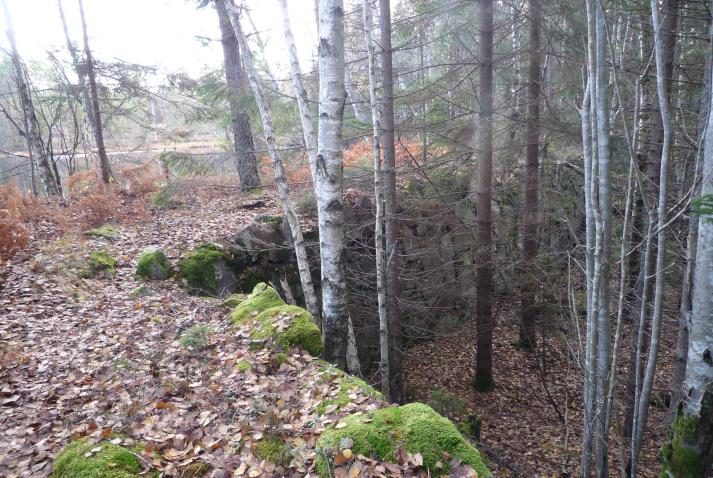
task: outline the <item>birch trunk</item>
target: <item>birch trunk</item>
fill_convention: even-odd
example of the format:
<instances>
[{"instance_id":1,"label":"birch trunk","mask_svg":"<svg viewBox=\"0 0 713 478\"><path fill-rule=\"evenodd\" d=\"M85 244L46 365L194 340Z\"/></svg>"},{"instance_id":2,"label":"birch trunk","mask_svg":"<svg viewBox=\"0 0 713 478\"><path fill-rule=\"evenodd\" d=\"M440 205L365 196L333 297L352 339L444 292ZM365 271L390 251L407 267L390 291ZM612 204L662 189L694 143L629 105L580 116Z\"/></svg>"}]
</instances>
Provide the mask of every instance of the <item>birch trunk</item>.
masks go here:
<instances>
[{"instance_id":1,"label":"birch trunk","mask_svg":"<svg viewBox=\"0 0 713 478\"><path fill-rule=\"evenodd\" d=\"M478 176L477 199L477 253L476 260L477 326L476 339L477 343L476 360L475 389L479 391L491 391L494 387L492 371L492 336L493 332L492 297L493 258L492 253L492 162L493 150L492 127L493 103L493 0L481 0L479 13L480 21L480 104L477 145Z\"/></svg>"},{"instance_id":2,"label":"birch trunk","mask_svg":"<svg viewBox=\"0 0 713 478\"><path fill-rule=\"evenodd\" d=\"M6 22L6 34L10 44L13 70L15 83L17 87L24 127L31 160L39 167L39 178L45 193L49 196L62 195L61 187L52 169L50 162L40 131L40 126L36 114L27 78L26 68L19 54L16 43L14 30L8 6L6 0L1 0Z\"/></svg>"},{"instance_id":3,"label":"birch trunk","mask_svg":"<svg viewBox=\"0 0 713 478\"><path fill-rule=\"evenodd\" d=\"M384 170L385 234L386 282L386 292L389 340L390 344L389 356L390 386L391 400L401 404L404 400L401 365L402 349L401 314L398 300L400 293L399 273L401 264L398 248L398 200L396 192L396 178L394 124L393 55L392 45L391 8L390 0L379 0L381 53L382 93L382 139L381 144L383 152Z\"/></svg>"},{"instance_id":4,"label":"birch trunk","mask_svg":"<svg viewBox=\"0 0 713 478\"><path fill-rule=\"evenodd\" d=\"M235 36L243 53L243 61L258 107L262 121L264 133L274 171L278 194L286 217L291 230L301 283L307 309L315 318L319 318L319 307L311 276L308 258L299 219L294 209L289 194L289 188L277 146L271 113L258 78L252 55L242 31L240 24L238 10L231 0L227 0L226 5Z\"/></svg>"},{"instance_id":5,"label":"birch trunk","mask_svg":"<svg viewBox=\"0 0 713 478\"><path fill-rule=\"evenodd\" d=\"M225 4L225 0L216 0L215 5L219 20L226 78L226 83L228 90L228 99L232 124L233 142L241 190L248 191L261 187L258 164L255 149L249 115L241 104L241 98L246 94L245 76L241 62L239 45L232 28Z\"/></svg>"},{"instance_id":6,"label":"birch trunk","mask_svg":"<svg viewBox=\"0 0 713 478\"><path fill-rule=\"evenodd\" d=\"M319 43L320 105L318 129L318 151L315 170L315 193L317 201L320 236L323 330L325 345L325 358L341 368L346 368L349 314L348 310L345 265L345 242L343 204L343 145L342 132L345 101L344 74L344 9L343 0L319 0Z\"/></svg>"},{"instance_id":7,"label":"birch trunk","mask_svg":"<svg viewBox=\"0 0 713 478\"><path fill-rule=\"evenodd\" d=\"M369 0L363 0L362 4L365 39L368 55L369 91L373 132L374 170L374 185L376 209L374 243L375 243L377 295L379 320L380 355L381 391L385 397L390 398L389 348L387 308L386 306L384 241L383 226L383 192L382 185L380 136L381 130L377 96L375 50L374 40L372 36L372 14Z\"/></svg>"},{"instance_id":8,"label":"birch trunk","mask_svg":"<svg viewBox=\"0 0 713 478\"><path fill-rule=\"evenodd\" d=\"M673 423L669 441L662 451L662 476L673 478L681 477L702 478L709 475L713 458L713 360L711 356L711 345L713 341L713 296L710 291L713 286L713 223L710 216L701 215L698 219L697 253L696 253L692 295L692 311L690 323L686 372L683 388L685 392L683 400L678 404L677 415ZM706 128L703 158L703 183L700 196L707 197L713 195L713 117L709 114ZM713 38L713 26L710 37ZM709 100L713 98L709 91Z\"/></svg>"},{"instance_id":9,"label":"birch trunk","mask_svg":"<svg viewBox=\"0 0 713 478\"><path fill-rule=\"evenodd\" d=\"M103 131L96 79L94 66L94 62L89 44L87 27L82 0L79 0L79 6L82 26L87 77L91 96L95 141L102 180L104 184L108 184L113 181L113 178L104 142Z\"/></svg>"}]
</instances>

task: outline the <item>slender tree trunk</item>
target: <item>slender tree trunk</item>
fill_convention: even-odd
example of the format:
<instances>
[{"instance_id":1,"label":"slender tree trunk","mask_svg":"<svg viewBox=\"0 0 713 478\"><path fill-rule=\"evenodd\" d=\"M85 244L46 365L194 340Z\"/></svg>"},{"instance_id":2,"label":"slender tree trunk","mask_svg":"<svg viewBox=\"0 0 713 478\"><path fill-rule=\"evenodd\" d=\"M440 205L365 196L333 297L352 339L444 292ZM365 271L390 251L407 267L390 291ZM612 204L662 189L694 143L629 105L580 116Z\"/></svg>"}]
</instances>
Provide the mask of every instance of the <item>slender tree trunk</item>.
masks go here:
<instances>
[{"instance_id":1,"label":"slender tree trunk","mask_svg":"<svg viewBox=\"0 0 713 478\"><path fill-rule=\"evenodd\" d=\"M11 58L20 104L21 112L31 160L39 167L39 178L45 193L49 196L62 195L61 187L52 169L45 146L41 136L40 128L27 79L26 69L17 49L12 21L6 0L1 0L6 22L6 33L11 49Z\"/></svg>"},{"instance_id":2,"label":"slender tree trunk","mask_svg":"<svg viewBox=\"0 0 713 478\"><path fill-rule=\"evenodd\" d=\"M476 339L477 343L476 360L475 388L479 391L491 391L494 387L492 368L492 339L494 323L492 312L493 265L492 244L492 212L491 208L492 188L492 159L493 155L492 136L493 90L493 0L481 0L479 13L480 21L480 89L479 93L480 105L476 156L478 163L477 214L478 239L476 260L477 324Z\"/></svg>"},{"instance_id":3,"label":"slender tree trunk","mask_svg":"<svg viewBox=\"0 0 713 478\"><path fill-rule=\"evenodd\" d=\"M292 204L289 193L289 188L280 156L276 141L272 117L267 100L262 90L250 50L241 28L237 8L231 0L227 1L226 5L235 36L243 52L243 61L259 110L263 124L265 138L271 158L279 197L286 217L291 230L301 283L308 311L318 320L319 316L319 307L311 276L308 258L299 219Z\"/></svg>"},{"instance_id":4,"label":"slender tree trunk","mask_svg":"<svg viewBox=\"0 0 713 478\"><path fill-rule=\"evenodd\" d=\"M662 451L662 476L673 478L703 478L709 476L713 459L713 360L711 356L711 344L713 340L713 295L710 290L713 285L713 222L709 215L701 215L698 219L697 251L695 261L692 298L692 311L689 332L687 363L683 389L687 392L677 406L677 415L673 423L669 441ZM701 191L702 197L711 197L713 191L713 115L709 115L707 123L703 161L703 175L704 181ZM713 99L709 89L708 95L709 100ZM710 36L713 40L713 26Z\"/></svg>"},{"instance_id":5,"label":"slender tree trunk","mask_svg":"<svg viewBox=\"0 0 713 478\"><path fill-rule=\"evenodd\" d=\"M368 60L369 90L373 131L374 171L374 185L376 209L374 244L375 242L377 296L379 319L380 361L381 383L381 391L385 397L390 398L389 348L388 325L385 284L386 280L386 272L384 252L384 240L383 223L384 219L380 137L381 133L381 126L377 96L375 49L374 40L372 36L372 17L370 0L363 0L362 4L365 41L367 46Z\"/></svg>"},{"instance_id":6,"label":"slender tree trunk","mask_svg":"<svg viewBox=\"0 0 713 478\"><path fill-rule=\"evenodd\" d=\"M521 305L520 342L522 346L528 349L534 349L536 345L536 323L537 311L535 297L535 292L538 288L535 268L531 266L537 257L538 247L537 233L538 225L539 123L540 83L540 32L541 12L539 0L529 0L530 27L529 40L528 116L527 121L523 221L523 260L527 271L527 275L521 294Z\"/></svg>"},{"instance_id":7,"label":"slender tree trunk","mask_svg":"<svg viewBox=\"0 0 713 478\"><path fill-rule=\"evenodd\" d=\"M343 0L319 0L319 61L320 83L320 107L318 129L318 151L315 172L315 194L317 199L320 240L323 328L326 359L343 369L347 366L346 362L349 316L346 285L344 216L343 211L343 145L342 132L345 101L344 74L344 9Z\"/></svg>"},{"instance_id":8,"label":"slender tree trunk","mask_svg":"<svg viewBox=\"0 0 713 478\"><path fill-rule=\"evenodd\" d=\"M402 351L402 337L399 298L400 294L399 273L401 266L400 256L398 250L399 224L398 217L398 200L396 192L396 177L394 121L393 59L391 14L391 0L379 0L380 26L382 89L382 141L384 168L385 234L386 280L386 293L389 341L390 345L389 356L390 386L391 400L401 404L404 400L401 363Z\"/></svg>"},{"instance_id":9,"label":"slender tree trunk","mask_svg":"<svg viewBox=\"0 0 713 478\"><path fill-rule=\"evenodd\" d=\"M89 44L87 27L82 0L79 0L79 5L83 34L86 68L87 77L91 96L91 101L93 113L95 141L97 149L102 180L105 184L109 184L113 179L112 174L105 147L103 133L103 129L94 66L94 62Z\"/></svg>"},{"instance_id":10,"label":"slender tree trunk","mask_svg":"<svg viewBox=\"0 0 713 478\"><path fill-rule=\"evenodd\" d=\"M368 123L370 119L368 110L367 110L359 97L358 93L353 83L353 77L349 65L345 65L345 86L347 94L347 99L351 106L357 120L363 123Z\"/></svg>"},{"instance_id":11,"label":"slender tree trunk","mask_svg":"<svg viewBox=\"0 0 713 478\"><path fill-rule=\"evenodd\" d=\"M226 82L229 94L228 99L232 123L232 128L237 168L241 190L246 191L257 189L261 186L258 163L255 150L249 116L242 104L241 100L246 94L246 85L245 76L241 62L239 45L232 28L224 0L216 0L215 5L219 20L226 78Z\"/></svg>"}]
</instances>

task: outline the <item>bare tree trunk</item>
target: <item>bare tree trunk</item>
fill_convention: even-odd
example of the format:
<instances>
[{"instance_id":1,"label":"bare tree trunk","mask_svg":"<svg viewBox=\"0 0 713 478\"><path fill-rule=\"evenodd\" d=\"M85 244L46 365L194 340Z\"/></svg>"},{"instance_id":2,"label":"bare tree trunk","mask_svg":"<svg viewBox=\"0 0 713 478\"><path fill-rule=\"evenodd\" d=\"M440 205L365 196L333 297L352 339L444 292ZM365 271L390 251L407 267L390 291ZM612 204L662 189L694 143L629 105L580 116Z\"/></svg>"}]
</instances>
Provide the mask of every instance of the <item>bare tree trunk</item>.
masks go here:
<instances>
[{"instance_id":1,"label":"bare tree trunk","mask_svg":"<svg viewBox=\"0 0 713 478\"><path fill-rule=\"evenodd\" d=\"M343 204L343 145L342 132L345 101L344 74L344 9L343 0L319 0L319 62L320 84L320 107L318 129L318 148L315 183L315 193L317 201L320 236L323 330L325 345L325 358L341 368L346 368L346 362L349 313L348 309L345 264L345 242Z\"/></svg>"},{"instance_id":2,"label":"bare tree trunk","mask_svg":"<svg viewBox=\"0 0 713 478\"><path fill-rule=\"evenodd\" d=\"M490 391L495 387L492 372L492 339L494 323L492 312L493 265L492 242L492 212L491 208L492 188L492 164L493 150L492 141L493 87L493 0L481 0L479 13L480 21L480 48L479 52L480 64L480 106L476 155L478 163L477 216L478 238L476 259L477 305L476 360L475 389L482 392Z\"/></svg>"},{"instance_id":3,"label":"bare tree trunk","mask_svg":"<svg viewBox=\"0 0 713 478\"><path fill-rule=\"evenodd\" d=\"M541 12L539 0L529 0L530 34L529 32L528 113L527 123L523 223L523 260L527 271L526 279L521 292L521 303L520 344L527 349L534 349L536 345L536 324L537 310L535 298L535 291L539 288L535 276L536 272L532 264L536 259L538 251L537 231L538 227L539 138L540 68L540 32Z\"/></svg>"},{"instance_id":4,"label":"bare tree trunk","mask_svg":"<svg viewBox=\"0 0 713 478\"><path fill-rule=\"evenodd\" d=\"M241 104L241 99L246 93L246 85L245 76L241 62L239 45L232 28L224 0L215 0L215 6L218 14L222 45L230 111L232 122L232 129L237 168L241 190L248 191L260 188L261 184L259 175L259 171L249 116Z\"/></svg>"},{"instance_id":5,"label":"bare tree trunk","mask_svg":"<svg viewBox=\"0 0 713 478\"><path fill-rule=\"evenodd\" d=\"M227 1L226 5L235 36L243 52L243 61L260 113L263 124L265 138L271 158L279 197L286 217L291 230L301 283L308 311L318 320L319 314L319 307L311 276L308 258L299 219L292 204L289 193L289 188L276 142L272 117L267 100L262 90L250 50L241 28L237 8L231 0Z\"/></svg>"},{"instance_id":6,"label":"bare tree trunk","mask_svg":"<svg viewBox=\"0 0 713 478\"><path fill-rule=\"evenodd\" d=\"M109 184L113 179L112 174L105 147L103 133L103 127L101 117L94 66L94 62L89 44L87 28L82 0L78 0L79 4L83 34L86 68L87 77L91 95L91 100L93 115L95 140L103 184Z\"/></svg>"},{"instance_id":7,"label":"bare tree trunk","mask_svg":"<svg viewBox=\"0 0 713 478\"><path fill-rule=\"evenodd\" d=\"M353 83L353 77L348 63L345 67L345 86L347 94L347 100L351 106L357 120L363 123L368 123L370 119L369 114L362 101Z\"/></svg>"},{"instance_id":8,"label":"bare tree trunk","mask_svg":"<svg viewBox=\"0 0 713 478\"><path fill-rule=\"evenodd\" d=\"M683 388L686 392L683 398L677 405L677 415L673 423L669 441L662 451L662 476L673 478L683 477L692 478L703 478L709 476L713 455L713 370L711 354L711 344L713 340L713 296L710 289L713 282L713 223L709 215L701 215L698 219L698 232L692 298L692 310L689 333L686 373ZM704 180L701 191L701 197L713 197L713 115L709 115L705 135L705 144L703 156L703 176ZM708 90L709 100L713 97ZM713 38L713 26L710 37Z\"/></svg>"},{"instance_id":9,"label":"bare tree trunk","mask_svg":"<svg viewBox=\"0 0 713 478\"><path fill-rule=\"evenodd\" d=\"M404 400L401 363L402 349L402 337L399 300L400 293L399 274L401 264L398 249L398 200L396 192L396 179L394 121L393 61L391 14L391 0L379 0L380 22L380 38L382 50L381 72L382 76L382 141L384 168L385 232L386 290L388 329L390 345L389 356L390 386L391 400L401 404Z\"/></svg>"},{"instance_id":10,"label":"bare tree trunk","mask_svg":"<svg viewBox=\"0 0 713 478\"><path fill-rule=\"evenodd\" d=\"M6 33L11 49L11 59L23 118L24 130L29 148L30 159L39 166L39 178L45 193L49 196L62 195L61 187L52 169L44 143L41 137L40 128L30 91L28 83L26 70L18 51L12 21L6 0L2 0L2 5L6 22Z\"/></svg>"},{"instance_id":11,"label":"bare tree trunk","mask_svg":"<svg viewBox=\"0 0 713 478\"><path fill-rule=\"evenodd\" d=\"M374 244L375 243L377 295L379 323L381 390L385 397L390 398L389 346L388 331L388 323L385 286L386 274L384 247L383 218L384 220L380 137L381 131L381 126L377 96L375 50L374 40L372 36L372 17L370 0L363 0L362 4L365 41L367 46L368 60L369 87L373 132L374 168L374 185L376 209Z\"/></svg>"}]
</instances>

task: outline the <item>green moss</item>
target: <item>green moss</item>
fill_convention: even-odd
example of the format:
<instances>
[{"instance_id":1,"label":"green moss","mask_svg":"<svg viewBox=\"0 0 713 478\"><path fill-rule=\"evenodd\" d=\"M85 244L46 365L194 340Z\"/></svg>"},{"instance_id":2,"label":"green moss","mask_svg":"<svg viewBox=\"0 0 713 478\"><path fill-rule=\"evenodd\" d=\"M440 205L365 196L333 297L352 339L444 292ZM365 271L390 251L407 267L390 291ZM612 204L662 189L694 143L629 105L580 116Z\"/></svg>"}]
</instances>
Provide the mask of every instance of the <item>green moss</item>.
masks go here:
<instances>
[{"instance_id":1,"label":"green moss","mask_svg":"<svg viewBox=\"0 0 713 478\"><path fill-rule=\"evenodd\" d=\"M284 303L275 290L264 283L259 283L254 288L252 293L234 309L231 315L231 319L233 323L238 324L244 323L248 320L255 318L261 313L273 307L284 305Z\"/></svg>"},{"instance_id":2,"label":"green moss","mask_svg":"<svg viewBox=\"0 0 713 478\"><path fill-rule=\"evenodd\" d=\"M244 373L248 371L250 371L251 367L249 362L244 359L240 359L236 364L237 369L242 373Z\"/></svg>"},{"instance_id":3,"label":"green moss","mask_svg":"<svg viewBox=\"0 0 713 478\"><path fill-rule=\"evenodd\" d=\"M218 279L216 275L216 265L221 261L227 261L228 255L215 245L207 244L200 246L187 257L179 262L179 271L182 277L186 279L191 292L198 294L214 294L218 292Z\"/></svg>"},{"instance_id":4,"label":"green moss","mask_svg":"<svg viewBox=\"0 0 713 478\"><path fill-rule=\"evenodd\" d=\"M93 444L85 439L70 442L56 457L53 462L53 470L49 478L137 478L141 476L148 476L157 477L157 472L146 475L140 475L142 467L139 457L122 447L106 442ZM91 452L100 446L101 450L97 452Z\"/></svg>"},{"instance_id":5,"label":"green moss","mask_svg":"<svg viewBox=\"0 0 713 478\"><path fill-rule=\"evenodd\" d=\"M148 249L143 251L139 257L138 261L136 274L142 277L155 280L164 280L169 278L172 272L170 261L162 251L155 249Z\"/></svg>"},{"instance_id":6,"label":"green moss","mask_svg":"<svg viewBox=\"0 0 713 478\"><path fill-rule=\"evenodd\" d=\"M221 302L221 307L228 308L234 308L246 299L247 296L244 294L231 294L228 298Z\"/></svg>"},{"instance_id":7,"label":"green moss","mask_svg":"<svg viewBox=\"0 0 713 478\"><path fill-rule=\"evenodd\" d=\"M150 201L151 205L159 209L176 209L181 207L185 202L179 197L180 193L179 186L175 183L169 183L161 188L151 196Z\"/></svg>"},{"instance_id":8,"label":"green moss","mask_svg":"<svg viewBox=\"0 0 713 478\"><path fill-rule=\"evenodd\" d=\"M109 239L114 239L120 236L121 230L122 229L117 226L107 224L94 229L90 229L84 233L91 236L106 238Z\"/></svg>"},{"instance_id":9,"label":"green moss","mask_svg":"<svg viewBox=\"0 0 713 478\"><path fill-rule=\"evenodd\" d=\"M345 419L346 426L342 428L329 428L320 436L317 445L320 450L317 466L318 473L324 477L329 476L329 468L325 456L332 457L344 438L353 441L352 449L353 453L373 457L379 460L395 461L394 451L399 443L410 453L420 453L423 458L424 465L433 476L447 475L451 469L449 463L452 458L460 459L462 463L473 467L481 478L491 476L478 451L467 441L449 420L439 415L428 406L420 403L413 403L408 405L380 409L367 414L353 415ZM438 462L442 464L441 468L435 467Z\"/></svg>"},{"instance_id":10,"label":"green moss","mask_svg":"<svg viewBox=\"0 0 713 478\"><path fill-rule=\"evenodd\" d=\"M706 471L705 461L701 455L695 448L697 428L697 420L680 412L672 425L672 429L669 435L669 440L661 451L662 467L661 478L667 478L672 476L678 478L697 478L706 476Z\"/></svg>"},{"instance_id":11,"label":"green moss","mask_svg":"<svg viewBox=\"0 0 713 478\"><path fill-rule=\"evenodd\" d=\"M203 462L197 462L178 469L180 478L201 478L207 475L213 468L210 464Z\"/></svg>"},{"instance_id":12,"label":"green moss","mask_svg":"<svg viewBox=\"0 0 713 478\"><path fill-rule=\"evenodd\" d=\"M339 385L338 393L334 396L323 400L314 410L319 414L324 414L330 406L336 405L336 412L351 402L350 394L358 392L374 400L384 400L383 395L372 387L366 382L359 378L346 373L335 367L331 364L325 362L322 374L324 379L330 382L337 382Z\"/></svg>"},{"instance_id":13,"label":"green moss","mask_svg":"<svg viewBox=\"0 0 713 478\"><path fill-rule=\"evenodd\" d=\"M284 363L288 362L289 356L287 353L281 352L275 355L275 361L278 367Z\"/></svg>"},{"instance_id":14,"label":"green moss","mask_svg":"<svg viewBox=\"0 0 713 478\"><path fill-rule=\"evenodd\" d=\"M288 463L289 455L289 449L284 440L279 437L272 435L268 435L261 440L253 444L252 448L256 456L263 460L267 460L273 463L283 465Z\"/></svg>"},{"instance_id":15,"label":"green moss","mask_svg":"<svg viewBox=\"0 0 713 478\"><path fill-rule=\"evenodd\" d=\"M105 251L96 251L91 253L89 258L83 269L80 273L80 276L86 278L92 278L100 275L105 276L112 276L115 272L116 260Z\"/></svg>"},{"instance_id":16,"label":"green moss","mask_svg":"<svg viewBox=\"0 0 713 478\"><path fill-rule=\"evenodd\" d=\"M283 217L279 215L262 215L258 216L254 219L258 222L264 223L272 225L274 229L279 231L281 229L283 222Z\"/></svg>"},{"instance_id":17,"label":"green moss","mask_svg":"<svg viewBox=\"0 0 713 478\"><path fill-rule=\"evenodd\" d=\"M129 294L130 298L134 299L141 298L149 296L154 295L155 291L147 286L142 284L142 285L138 286L132 290Z\"/></svg>"},{"instance_id":18,"label":"green moss","mask_svg":"<svg viewBox=\"0 0 713 478\"><path fill-rule=\"evenodd\" d=\"M195 351L200 351L206 348L209 342L209 336L213 333L213 329L209 325L201 324L189 328L181 334L179 341L182 346Z\"/></svg>"}]
</instances>

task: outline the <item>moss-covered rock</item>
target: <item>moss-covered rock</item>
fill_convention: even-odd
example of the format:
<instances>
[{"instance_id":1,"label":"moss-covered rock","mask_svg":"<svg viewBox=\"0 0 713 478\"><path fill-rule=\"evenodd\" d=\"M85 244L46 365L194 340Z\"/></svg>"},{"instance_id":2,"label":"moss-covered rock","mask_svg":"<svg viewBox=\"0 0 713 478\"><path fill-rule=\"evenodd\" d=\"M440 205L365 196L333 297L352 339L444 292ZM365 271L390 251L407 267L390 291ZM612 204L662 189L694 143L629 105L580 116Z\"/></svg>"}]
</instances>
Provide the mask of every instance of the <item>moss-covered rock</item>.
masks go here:
<instances>
[{"instance_id":1,"label":"moss-covered rock","mask_svg":"<svg viewBox=\"0 0 713 478\"><path fill-rule=\"evenodd\" d=\"M206 244L200 246L179 263L179 273L186 281L190 291L195 294L202 295L220 295L235 290L236 282L234 273L230 267L230 258L228 254L216 245Z\"/></svg>"},{"instance_id":2,"label":"moss-covered rock","mask_svg":"<svg viewBox=\"0 0 713 478\"><path fill-rule=\"evenodd\" d=\"M53 470L49 478L137 478L141 476L155 477L159 473L154 473L146 475L140 475L142 467L140 458L134 453L124 448L108 442L103 442L95 444L85 439L70 442L56 457L53 462Z\"/></svg>"},{"instance_id":3,"label":"moss-covered rock","mask_svg":"<svg viewBox=\"0 0 713 478\"><path fill-rule=\"evenodd\" d=\"M314 410L319 414L323 414L338 411L347 405L352 402L351 394L358 393L375 400L385 400L382 394L362 379L346 373L328 362L324 362L321 368L321 379L329 382L338 384L338 390L337 394L323 400Z\"/></svg>"},{"instance_id":4,"label":"moss-covered rock","mask_svg":"<svg viewBox=\"0 0 713 478\"><path fill-rule=\"evenodd\" d=\"M269 461L276 464L284 465L288 463L289 461L290 450L283 439L274 435L268 435L253 444L252 448L256 456L261 459Z\"/></svg>"},{"instance_id":5,"label":"moss-covered rock","mask_svg":"<svg viewBox=\"0 0 713 478\"><path fill-rule=\"evenodd\" d=\"M94 229L91 229L85 232L88 236L101 237L109 239L115 239L119 237L121 233L121 228L113 225L107 224Z\"/></svg>"},{"instance_id":6,"label":"moss-covered rock","mask_svg":"<svg viewBox=\"0 0 713 478\"><path fill-rule=\"evenodd\" d=\"M149 279L156 280L164 280L169 278L172 272L170 261L162 251L154 248L148 248L141 253L138 259L136 275Z\"/></svg>"},{"instance_id":7,"label":"moss-covered rock","mask_svg":"<svg viewBox=\"0 0 713 478\"><path fill-rule=\"evenodd\" d=\"M136 287L129 293L129 297L133 299L142 298L156 294L154 290L147 286L142 284Z\"/></svg>"},{"instance_id":8,"label":"moss-covered rock","mask_svg":"<svg viewBox=\"0 0 713 478\"><path fill-rule=\"evenodd\" d=\"M423 458L423 466L428 469L433 476L447 475L450 470L450 460L454 458L475 469L480 478L489 477L490 473L478 451L461 435L452 422L438 414L429 406L419 403L413 403L398 407L392 407L380 409L367 414L353 415L345 419L346 426L340 428L332 427L323 432L318 441L317 445L320 451L316 469L322 477L329 476L329 468L325 457L333 457L335 452L340 450L342 440L349 439L353 453L373 457L380 460L395 461L394 452L399 444L411 454L420 453Z\"/></svg>"},{"instance_id":9,"label":"moss-covered rock","mask_svg":"<svg viewBox=\"0 0 713 478\"><path fill-rule=\"evenodd\" d=\"M83 269L80 273L80 276L84 278L92 278L100 276L103 277L112 277L116 271L116 260L105 251L96 251L91 253Z\"/></svg>"},{"instance_id":10,"label":"moss-covered rock","mask_svg":"<svg viewBox=\"0 0 713 478\"><path fill-rule=\"evenodd\" d=\"M251 337L255 339L266 339L271 337L281 346L285 348L297 346L305 350L315 357L323 352L323 343L319 329L314 322L311 315L306 310L296 306L285 304L273 288L261 283L256 286L252 294L237 306L231 315L233 323L240 324L254 320L255 324L251 332Z\"/></svg>"},{"instance_id":11,"label":"moss-covered rock","mask_svg":"<svg viewBox=\"0 0 713 478\"><path fill-rule=\"evenodd\" d=\"M236 307L241 303L247 298L247 294L243 294L235 293L237 294L232 294L226 299L221 302L221 307L228 308L232 309Z\"/></svg>"},{"instance_id":12,"label":"moss-covered rock","mask_svg":"<svg viewBox=\"0 0 713 478\"><path fill-rule=\"evenodd\" d=\"M273 288L264 283L259 283L254 288L251 294L246 297L241 303L237 305L231 315L231 319L233 323L238 324L243 323L248 320L256 317L268 309L285 304Z\"/></svg>"}]
</instances>

